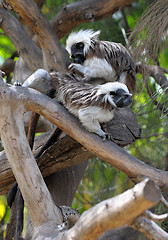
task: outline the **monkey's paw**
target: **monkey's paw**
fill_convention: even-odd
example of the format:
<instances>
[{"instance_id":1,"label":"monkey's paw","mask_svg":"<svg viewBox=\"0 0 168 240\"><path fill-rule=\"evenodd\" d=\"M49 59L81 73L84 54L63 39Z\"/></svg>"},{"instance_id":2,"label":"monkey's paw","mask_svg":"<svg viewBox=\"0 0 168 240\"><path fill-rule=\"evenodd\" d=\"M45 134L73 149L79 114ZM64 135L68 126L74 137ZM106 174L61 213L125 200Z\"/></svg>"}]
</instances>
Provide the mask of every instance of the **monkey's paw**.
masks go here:
<instances>
[{"instance_id":1,"label":"monkey's paw","mask_svg":"<svg viewBox=\"0 0 168 240\"><path fill-rule=\"evenodd\" d=\"M73 71L78 70L78 72L81 65L76 63L71 63L68 67L69 70Z\"/></svg>"},{"instance_id":2,"label":"monkey's paw","mask_svg":"<svg viewBox=\"0 0 168 240\"><path fill-rule=\"evenodd\" d=\"M102 136L104 142L106 139L109 141L113 138L112 137L110 133L104 133L104 136Z\"/></svg>"}]
</instances>

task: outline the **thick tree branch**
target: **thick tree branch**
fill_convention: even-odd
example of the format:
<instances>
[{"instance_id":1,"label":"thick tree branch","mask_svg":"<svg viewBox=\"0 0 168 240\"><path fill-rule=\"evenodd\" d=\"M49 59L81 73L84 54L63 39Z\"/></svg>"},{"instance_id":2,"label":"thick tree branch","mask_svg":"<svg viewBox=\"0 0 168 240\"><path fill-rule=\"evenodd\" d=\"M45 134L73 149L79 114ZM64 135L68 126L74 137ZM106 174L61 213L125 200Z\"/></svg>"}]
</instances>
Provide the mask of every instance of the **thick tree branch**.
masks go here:
<instances>
[{"instance_id":1,"label":"thick tree branch","mask_svg":"<svg viewBox=\"0 0 168 240\"><path fill-rule=\"evenodd\" d=\"M23 196L26 201L27 207L31 216L32 221L35 227L44 224L49 221L55 222L55 224L60 224L61 220L60 212L55 205L47 188L31 151L24 131L24 123L23 119L24 107L19 102L14 100L11 102L9 95L4 92L1 96L0 103L1 101L0 108L1 115L0 122L0 128L1 138L11 167L21 190ZM46 211L43 210L46 209Z\"/></svg>"},{"instance_id":2,"label":"thick tree branch","mask_svg":"<svg viewBox=\"0 0 168 240\"><path fill-rule=\"evenodd\" d=\"M51 22L52 25L58 37L58 38L62 38L74 28L80 24L87 22L96 21L105 17L113 14L121 8L126 6L130 6L132 2L136 1L134 0L83 0L85 1L81 1L70 4L64 7L63 8Z\"/></svg>"},{"instance_id":3,"label":"thick tree branch","mask_svg":"<svg viewBox=\"0 0 168 240\"><path fill-rule=\"evenodd\" d=\"M122 226L126 224L131 224L137 216L141 215L147 208L151 208L154 205L159 201L160 201L161 195L159 190L154 184L151 180L146 180L136 185L134 188L133 188L111 199L106 200L98 204L89 210L83 213L78 221L73 228L72 228L67 232L67 236L71 239L78 240L98 239L102 233L110 229L117 228Z\"/></svg>"},{"instance_id":4,"label":"thick tree branch","mask_svg":"<svg viewBox=\"0 0 168 240\"><path fill-rule=\"evenodd\" d=\"M37 37L40 43L41 48L43 53L43 60L45 69L47 69L51 71L55 69L58 71L65 71L66 69L63 55L61 46L59 41L55 33L50 24L41 11L37 6L32 0L23 0L25 1L19 0L14 1L12 0L6 0L7 3L10 4L14 11L18 13L30 26L33 30Z\"/></svg>"},{"instance_id":5,"label":"thick tree branch","mask_svg":"<svg viewBox=\"0 0 168 240\"><path fill-rule=\"evenodd\" d=\"M133 220L147 209L150 208L160 201L161 195L159 188L150 180L148 179L137 185L132 189L112 199L106 200L83 214L74 227L67 231L59 232L60 227L56 227L62 221L59 209L55 206L30 149L24 130L23 112L31 108L38 109L44 116L48 112L41 103L41 94L35 90L9 86L1 80L0 109L1 116L0 121L0 128L1 138L10 164L27 205L33 225L33 239L50 237L51 239L60 239L64 234L64 239L69 239L71 238L81 240L90 239L96 239L106 230L122 226L126 224L131 224ZM103 157L106 143L102 143L102 139L86 132L82 130L81 134L83 145L91 144L89 143L91 142L85 143L83 137L87 135L92 135L87 140L93 136L97 144L101 141L102 146L97 152L96 148L91 150L99 155L101 149ZM51 110L57 106L53 104L49 110L51 117L47 117L51 120L56 113L55 119L59 126L61 118L64 125L67 111L57 111L52 115ZM71 121L71 126L62 125L62 129L66 131L75 138L80 139L70 130L74 126ZM79 126L77 122L76 129L79 136ZM161 236L164 234L160 231ZM33 100L37 100L35 104ZM60 106L58 104L57 110Z\"/></svg>"},{"instance_id":6,"label":"thick tree branch","mask_svg":"<svg viewBox=\"0 0 168 240\"><path fill-rule=\"evenodd\" d=\"M22 26L12 14L4 8L0 7L0 19L2 19L1 28L10 39L17 50L24 59L30 68L34 71L35 71L43 66L42 61L42 55L41 51L37 46L31 39Z\"/></svg>"},{"instance_id":7,"label":"thick tree branch","mask_svg":"<svg viewBox=\"0 0 168 240\"><path fill-rule=\"evenodd\" d=\"M155 223L155 222L148 219L143 216L137 217L131 226L135 229L145 234L149 239L153 240L157 240L168 239L168 233L166 232Z\"/></svg>"},{"instance_id":8,"label":"thick tree branch","mask_svg":"<svg viewBox=\"0 0 168 240\"><path fill-rule=\"evenodd\" d=\"M107 141L103 142L101 138L94 134L90 133L82 127L78 120L74 118L71 114L60 105L46 96L32 89L28 89L23 87L18 87L10 86L3 84L0 89L1 89L1 93L8 94L11 102L13 98L20 103L20 99L22 99L22 103L25 107L28 112L30 110L38 113L43 116L56 125L65 132L94 154L122 171L128 176L136 181L141 180L146 176L150 177L152 179L164 190L168 189L168 172L159 170L151 167L135 158L124 150L119 147L111 141Z\"/></svg>"},{"instance_id":9,"label":"thick tree branch","mask_svg":"<svg viewBox=\"0 0 168 240\"><path fill-rule=\"evenodd\" d=\"M48 176L48 175L73 165L79 164L82 161L84 161L94 156L93 154L83 147L73 139L66 135L66 137L60 139L48 149L45 152L37 161L43 176L44 177ZM122 109L116 112L114 118L106 127L107 131L111 133L113 137L113 141L121 146L124 146L136 140L139 136L139 128L136 121L135 117L130 109ZM8 161L5 154L2 151L0 154L0 180L3 184L0 185L0 194L6 194L14 180L11 178L12 174ZM46 133L41 136L37 137L35 143L36 147L34 150L34 154L36 154L38 150L47 140L49 138L49 134Z\"/></svg>"}]
</instances>

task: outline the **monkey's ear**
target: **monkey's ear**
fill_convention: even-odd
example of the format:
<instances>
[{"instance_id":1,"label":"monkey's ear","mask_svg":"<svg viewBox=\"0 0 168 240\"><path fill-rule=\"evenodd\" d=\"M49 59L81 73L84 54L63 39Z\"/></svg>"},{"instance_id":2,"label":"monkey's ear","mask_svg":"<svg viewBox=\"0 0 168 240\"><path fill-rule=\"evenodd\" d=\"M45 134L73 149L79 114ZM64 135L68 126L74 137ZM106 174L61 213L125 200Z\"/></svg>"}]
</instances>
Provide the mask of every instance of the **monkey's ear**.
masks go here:
<instances>
[{"instance_id":1,"label":"monkey's ear","mask_svg":"<svg viewBox=\"0 0 168 240\"><path fill-rule=\"evenodd\" d=\"M97 40L101 32L99 29L98 31L94 32L91 37L93 38L91 39Z\"/></svg>"}]
</instances>

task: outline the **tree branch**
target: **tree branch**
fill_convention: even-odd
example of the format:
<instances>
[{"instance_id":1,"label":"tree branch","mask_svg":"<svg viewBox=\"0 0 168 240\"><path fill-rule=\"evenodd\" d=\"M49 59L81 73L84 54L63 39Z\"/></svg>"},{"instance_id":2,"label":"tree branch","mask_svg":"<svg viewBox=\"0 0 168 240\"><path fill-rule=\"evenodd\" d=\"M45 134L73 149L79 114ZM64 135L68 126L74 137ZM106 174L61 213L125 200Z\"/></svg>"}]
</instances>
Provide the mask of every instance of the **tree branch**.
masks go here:
<instances>
[{"instance_id":1,"label":"tree branch","mask_svg":"<svg viewBox=\"0 0 168 240\"><path fill-rule=\"evenodd\" d=\"M9 97L10 93L4 92L2 93L0 101L1 101L0 108L1 115L0 122L0 129L1 137L10 165L21 190L23 196L26 201L27 207L31 216L32 221L35 227L44 224L49 221L52 221L59 225L62 219L61 218L60 212L55 205L47 188L44 181L39 169L34 159L33 155L31 151L24 131L24 124L23 117L24 109L23 105L18 102L14 97L12 101Z\"/></svg>"},{"instance_id":2,"label":"tree branch","mask_svg":"<svg viewBox=\"0 0 168 240\"><path fill-rule=\"evenodd\" d=\"M22 99L22 103L27 111L33 111L38 113L46 118L57 126L85 147L91 152L105 161L124 172L128 176L136 181L141 181L146 175L152 179L164 190L168 189L168 172L159 170L151 167L137 159L124 150L119 147L111 141L107 141L103 142L101 138L95 134L90 133L81 126L80 122L76 119L66 110L60 105L56 102L52 100L48 97L32 89L28 89L23 87L15 87L4 84L0 87L2 95L4 92L9 95L9 100L14 99L20 103L20 99Z\"/></svg>"},{"instance_id":3,"label":"tree branch","mask_svg":"<svg viewBox=\"0 0 168 240\"><path fill-rule=\"evenodd\" d=\"M143 216L141 216L136 219L135 220L131 225L133 228L145 234L149 239L153 240L157 240L168 239L168 233L166 232L161 228L154 222L148 219Z\"/></svg>"},{"instance_id":4,"label":"tree branch","mask_svg":"<svg viewBox=\"0 0 168 240\"><path fill-rule=\"evenodd\" d=\"M154 184L151 180L146 180L136 185L133 189L130 189L123 193L113 198L104 201L98 204L89 210L84 212L76 224L67 233L68 238L71 238L75 240L85 240L90 239L95 240L99 238L102 234L104 232L110 229L118 228L126 224L131 224L134 219L138 216L142 214L147 208L150 208L156 204L160 200L161 196L159 189Z\"/></svg>"},{"instance_id":5,"label":"tree branch","mask_svg":"<svg viewBox=\"0 0 168 240\"><path fill-rule=\"evenodd\" d=\"M51 22L52 25L59 39L63 37L68 33L74 28L80 24L87 22L96 21L105 17L113 14L121 8L126 6L130 6L132 2L136 1L134 0L117 0L119 1L113 0L83 0L85 1L81 1L70 4L64 7L63 8L56 16Z\"/></svg>"},{"instance_id":6,"label":"tree branch","mask_svg":"<svg viewBox=\"0 0 168 240\"><path fill-rule=\"evenodd\" d=\"M30 68L35 72L38 68L42 68L43 64L42 63L42 55L41 51L37 46L31 39L22 26L12 14L4 8L0 7L0 18L2 19L1 28L10 39L17 50L24 59Z\"/></svg>"},{"instance_id":7,"label":"tree branch","mask_svg":"<svg viewBox=\"0 0 168 240\"><path fill-rule=\"evenodd\" d=\"M66 70L62 49L60 43L55 33L50 24L41 11L37 6L32 0L24 0L26 1L18 0L15 1L11 0L6 0L7 3L10 4L14 11L18 13L30 26L33 30L37 37L40 43L41 48L43 53L43 59L44 67L50 71L54 69L58 71L66 71Z\"/></svg>"}]
</instances>

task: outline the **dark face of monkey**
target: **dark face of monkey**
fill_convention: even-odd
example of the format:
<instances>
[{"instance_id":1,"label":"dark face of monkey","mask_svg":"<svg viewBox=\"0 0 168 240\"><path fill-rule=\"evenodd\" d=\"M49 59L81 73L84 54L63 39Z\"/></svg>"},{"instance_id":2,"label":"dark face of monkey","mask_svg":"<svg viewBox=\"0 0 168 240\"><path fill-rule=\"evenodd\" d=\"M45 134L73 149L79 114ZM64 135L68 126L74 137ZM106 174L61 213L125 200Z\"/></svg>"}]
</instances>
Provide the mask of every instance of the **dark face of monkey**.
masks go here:
<instances>
[{"instance_id":1,"label":"dark face of monkey","mask_svg":"<svg viewBox=\"0 0 168 240\"><path fill-rule=\"evenodd\" d=\"M86 59L84 55L84 50L83 52L84 46L85 45L81 42L74 44L71 48L71 58L73 58L74 62L75 63L82 64Z\"/></svg>"},{"instance_id":2,"label":"dark face of monkey","mask_svg":"<svg viewBox=\"0 0 168 240\"><path fill-rule=\"evenodd\" d=\"M118 108L122 108L130 105L132 101L131 98L131 94L127 93L122 89L119 89L115 92L110 92L110 95L112 95L114 103L115 103Z\"/></svg>"}]
</instances>

